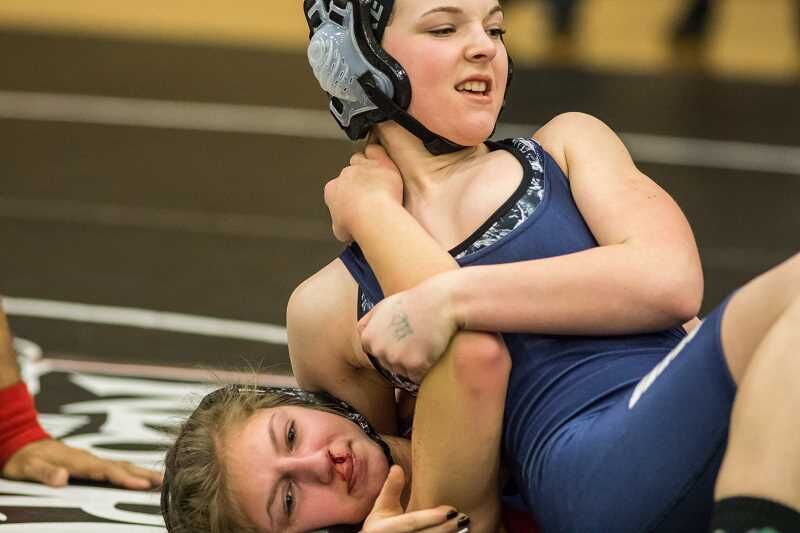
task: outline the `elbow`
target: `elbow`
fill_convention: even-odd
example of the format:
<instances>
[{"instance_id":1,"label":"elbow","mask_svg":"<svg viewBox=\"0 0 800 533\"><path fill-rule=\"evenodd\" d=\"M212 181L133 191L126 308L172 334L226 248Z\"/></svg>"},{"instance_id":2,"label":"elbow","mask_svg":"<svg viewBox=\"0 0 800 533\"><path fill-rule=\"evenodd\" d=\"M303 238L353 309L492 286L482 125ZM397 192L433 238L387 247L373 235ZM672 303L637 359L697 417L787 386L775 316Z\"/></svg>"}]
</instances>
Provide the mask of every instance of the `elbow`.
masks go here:
<instances>
[{"instance_id":1,"label":"elbow","mask_svg":"<svg viewBox=\"0 0 800 533\"><path fill-rule=\"evenodd\" d=\"M673 303L673 313L678 322L683 323L697 316L698 316L702 302L702 291L689 291L691 294L684 294Z\"/></svg>"},{"instance_id":2,"label":"elbow","mask_svg":"<svg viewBox=\"0 0 800 533\"><path fill-rule=\"evenodd\" d=\"M677 276L668 283L664 283L659 291L658 303L660 302L661 311L670 324L683 323L697 316L701 307L703 295L703 282L702 273L698 268L698 272L690 275Z\"/></svg>"},{"instance_id":3,"label":"elbow","mask_svg":"<svg viewBox=\"0 0 800 533\"><path fill-rule=\"evenodd\" d=\"M501 393L504 399L511 367L511 357L500 335L483 333L469 333L468 342L460 343L453 352L453 366L456 380L463 385L472 393L478 395ZM465 337L465 333L458 336Z\"/></svg>"}]
</instances>

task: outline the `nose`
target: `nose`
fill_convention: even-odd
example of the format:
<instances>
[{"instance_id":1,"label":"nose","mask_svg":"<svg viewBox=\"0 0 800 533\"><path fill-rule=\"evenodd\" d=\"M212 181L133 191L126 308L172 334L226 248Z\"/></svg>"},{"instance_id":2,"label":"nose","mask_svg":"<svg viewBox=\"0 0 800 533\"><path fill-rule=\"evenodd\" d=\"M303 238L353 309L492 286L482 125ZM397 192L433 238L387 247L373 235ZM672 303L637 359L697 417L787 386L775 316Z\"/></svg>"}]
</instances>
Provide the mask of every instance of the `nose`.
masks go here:
<instances>
[{"instance_id":1,"label":"nose","mask_svg":"<svg viewBox=\"0 0 800 533\"><path fill-rule=\"evenodd\" d=\"M324 485L330 484L333 480L335 475L334 466L331 456L327 448L323 448L301 455L294 455L285 458L283 469L286 474L290 475L298 481L303 481L323 484Z\"/></svg>"},{"instance_id":2,"label":"nose","mask_svg":"<svg viewBox=\"0 0 800 533\"><path fill-rule=\"evenodd\" d=\"M475 62L489 62L497 55L497 41L488 35L482 24L476 24L470 29L469 41L465 54L468 60Z\"/></svg>"}]
</instances>

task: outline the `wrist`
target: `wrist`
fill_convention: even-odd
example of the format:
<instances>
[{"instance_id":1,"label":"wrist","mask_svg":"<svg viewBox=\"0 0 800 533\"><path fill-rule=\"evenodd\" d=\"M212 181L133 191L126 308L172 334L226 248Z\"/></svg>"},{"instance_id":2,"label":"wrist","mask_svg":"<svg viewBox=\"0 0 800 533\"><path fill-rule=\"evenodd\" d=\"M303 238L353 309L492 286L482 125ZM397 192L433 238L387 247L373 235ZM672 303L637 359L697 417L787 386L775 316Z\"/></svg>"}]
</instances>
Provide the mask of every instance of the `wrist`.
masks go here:
<instances>
[{"instance_id":1,"label":"wrist","mask_svg":"<svg viewBox=\"0 0 800 533\"><path fill-rule=\"evenodd\" d=\"M352 206L347 223L347 228L355 241L360 243L368 238L375 232L383 238L391 231L398 216L410 216L403 206L387 194L377 193L373 194L365 194L356 201Z\"/></svg>"},{"instance_id":2,"label":"wrist","mask_svg":"<svg viewBox=\"0 0 800 533\"><path fill-rule=\"evenodd\" d=\"M459 281L461 269L455 269L440 273L430 279L425 283L430 283L433 289L440 295L441 307L442 311L446 314L448 320L455 325L455 329L460 330L466 329L467 322L464 307L464 302L461 294Z\"/></svg>"},{"instance_id":3,"label":"wrist","mask_svg":"<svg viewBox=\"0 0 800 533\"><path fill-rule=\"evenodd\" d=\"M15 368L5 371L4 369L0 371L0 392L4 389L15 385L19 382L21 378L19 373Z\"/></svg>"},{"instance_id":4,"label":"wrist","mask_svg":"<svg viewBox=\"0 0 800 533\"><path fill-rule=\"evenodd\" d=\"M50 437L39 424L33 400L24 382L20 381L13 385L0 389L0 468L4 465L15 453L28 444L36 441L45 439Z\"/></svg>"},{"instance_id":5,"label":"wrist","mask_svg":"<svg viewBox=\"0 0 800 533\"><path fill-rule=\"evenodd\" d=\"M20 374L18 368L17 357L7 325L3 319L1 309L0 311L0 390L13 385L20 381Z\"/></svg>"}]
</instances>

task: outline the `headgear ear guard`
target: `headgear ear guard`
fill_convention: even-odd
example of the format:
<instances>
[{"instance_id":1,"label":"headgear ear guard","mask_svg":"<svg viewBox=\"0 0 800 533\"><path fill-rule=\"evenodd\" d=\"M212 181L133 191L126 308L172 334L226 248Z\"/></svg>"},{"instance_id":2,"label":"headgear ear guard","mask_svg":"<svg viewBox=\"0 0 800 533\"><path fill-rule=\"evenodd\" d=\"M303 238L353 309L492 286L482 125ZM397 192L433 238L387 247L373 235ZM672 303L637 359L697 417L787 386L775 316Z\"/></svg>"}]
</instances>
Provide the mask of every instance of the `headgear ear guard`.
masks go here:
<instances>
[{"instance_id":1,"label":"headgear ear guard","mask_svg":"<svg viewBox=\"0 0 800 533\"><path fill-rule=\"evenodd\" d=\"M193 418L195 414L207 409L224 397L232 394L253 393L261 395L270 394L279 395L294 401L288 404L310 407L322 407L337 414L359 426L364 433L379 445L387 459L389 466L394 464L389 446L380 436L363 415L349 404L324 391L316 392L310 392L299 388L281 387L247 386L232 384L213 391L205 396L189 418ZM308 533L358 533L361 529L361 524L341 524L315 530ZM162 487L161 500L162 514L165 518L169 516L169 509L172 503L169 488L171 484L171 480L167 471ZM166 526L169 531L172 526L167 520Z\"/></svg>"},{"instance_id":2,"label":"headgear ear guard","mask_svg":"<svg viewBox=\"0 0 800 533\"><path fill-rule=\"evenodd\" d=\"M393 120L422 140L427 150L434 155L455 152L464 147L430 131L406 111L411 101L411 86L404 68L381 47L380 42L394 4L394 0L304 0L304 11L310 32L308 59L313 71L321 86L331 97L330 110L337 122L352 140L362 139L374 124L388 120ZM510 56L505 98L508 94L513 67Z\"/></svg>"}]
</instances>

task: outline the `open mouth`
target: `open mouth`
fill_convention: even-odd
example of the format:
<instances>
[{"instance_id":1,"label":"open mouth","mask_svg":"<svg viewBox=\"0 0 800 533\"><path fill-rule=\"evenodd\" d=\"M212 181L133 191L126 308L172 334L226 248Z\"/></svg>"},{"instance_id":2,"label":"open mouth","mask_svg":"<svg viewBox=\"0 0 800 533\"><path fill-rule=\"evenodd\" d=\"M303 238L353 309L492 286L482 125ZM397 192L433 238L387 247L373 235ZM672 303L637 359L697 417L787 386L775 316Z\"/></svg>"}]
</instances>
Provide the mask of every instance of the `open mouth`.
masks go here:
<instances>
[{"instance_id":1,"label":"open mouth","mask_svg":"<svg viewBox=\"0 0 800 533\"><path fill-rule=\"evenodd\" d=\"M489 82L481 80L467 80L469 81L462 82L455 86L455 89L459 92L467 95L484 96L489 96L491 88Z\"/></svg>"}]
</instances>

